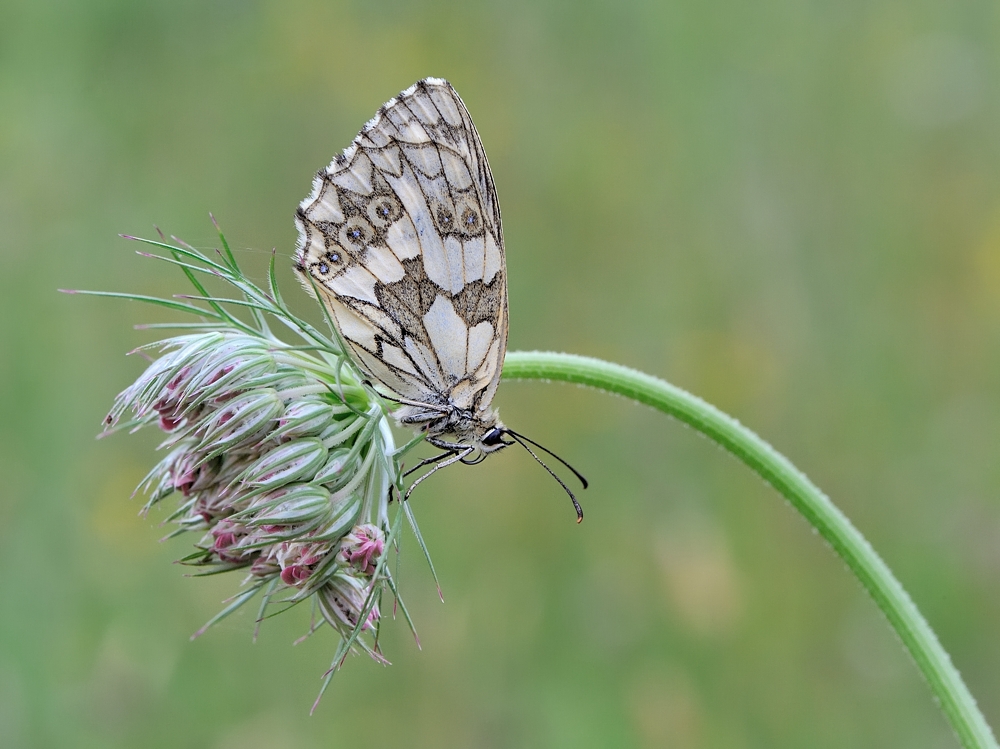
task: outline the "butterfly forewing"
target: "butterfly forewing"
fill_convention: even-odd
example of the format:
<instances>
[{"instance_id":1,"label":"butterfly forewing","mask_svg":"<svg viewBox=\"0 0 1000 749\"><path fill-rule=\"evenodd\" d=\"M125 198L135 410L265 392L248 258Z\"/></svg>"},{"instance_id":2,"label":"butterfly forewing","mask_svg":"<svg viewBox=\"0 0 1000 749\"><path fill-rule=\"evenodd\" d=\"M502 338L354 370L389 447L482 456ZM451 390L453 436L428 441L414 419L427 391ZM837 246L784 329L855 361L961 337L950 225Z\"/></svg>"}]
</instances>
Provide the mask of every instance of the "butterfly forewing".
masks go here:
<instances>
[{"instance_id":1,"label":"butterfly forewing","mask_svg":"<svg viewBox=\"0 0 1000 749\"><path fill-rule=\"evenodd\" d=\"M472 414L477 438L497 420L490 406L499 380L506 345L507 323L506 273L499 207L484 149L463 101L447 81L428 77L385 104L343 153L317 175L311 195L301 203L296 219L300 235L295 268L311 276L338 329L362 369L396 397L427 406L406 410L408 422L430 424L430 433L456 431L460 438L470 439L467 428L454 429L458 413Z\"/></svg>"}]
</instances>

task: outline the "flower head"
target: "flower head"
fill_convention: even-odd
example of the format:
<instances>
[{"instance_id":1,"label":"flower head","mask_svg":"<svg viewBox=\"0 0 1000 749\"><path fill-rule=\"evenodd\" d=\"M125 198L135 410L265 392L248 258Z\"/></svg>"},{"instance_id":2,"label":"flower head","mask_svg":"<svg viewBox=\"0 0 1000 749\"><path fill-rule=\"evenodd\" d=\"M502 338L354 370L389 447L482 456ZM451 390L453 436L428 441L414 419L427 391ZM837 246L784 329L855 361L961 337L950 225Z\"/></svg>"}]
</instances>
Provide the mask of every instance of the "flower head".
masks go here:
<instances>
[{"instance_id":1,"label":"flower head","mask_svg":"<svg viewBox=\"0 0 1000 749\"><path fill-rule=\"evenodd\" d=\"M349 649L360 648L381 662L376 640L365 642L379 625L379 598L388 584L397 595L387 565L379 563L400 522L401 514L390 524L388 507L392 488L400 485L400 466L382 404L362 382L339 344L287 311L273 283L267 293L243 276L227 248L220 265L187 247L170 247L174 262L182 262L208 307L185 305L213 322L193 325L196 330L143 347L153 360L139 378L119 395L105 422L106 432L155 424L167 435L161 446L167 453L139 485L149 498L143 512L172 495L180 503L169 519L178 526L171 536L192 530L200 534L193 553L181 561L209 572L245 569L245 590L212 623L262 591L266 605L282 590L286 605L314 599L323 617L343 638L333 666L339 666ZM211 299L190 271L197 263L238 288L253 311L252 324L241 320ZM262 311L305 338L306 346L292 346L271 333Z\"/></svg>"}]
</instances>

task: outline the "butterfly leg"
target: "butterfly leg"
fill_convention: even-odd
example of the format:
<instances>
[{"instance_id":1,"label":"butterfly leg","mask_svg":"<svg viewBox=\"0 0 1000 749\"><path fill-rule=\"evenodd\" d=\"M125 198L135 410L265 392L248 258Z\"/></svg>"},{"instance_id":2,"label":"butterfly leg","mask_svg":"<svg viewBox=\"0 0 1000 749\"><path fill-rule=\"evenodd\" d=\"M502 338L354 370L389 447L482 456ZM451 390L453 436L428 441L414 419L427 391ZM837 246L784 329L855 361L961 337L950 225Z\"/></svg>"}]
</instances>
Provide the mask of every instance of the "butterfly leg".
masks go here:
<instances>
[{"instance_id":1,"label":"butterfly leg","mask_svg":"<svg viewBox=\"0 0 1000 749\"><path fill-rule=\"evenodd\" d=\"M452 454L446 459L438 463L430 470L416 479L405 492L402 500L407 501L409 497L417 486L434 473L443 468L460 461L472 453L476 447L468 447L460 452Z\"/></svg>"},{"instance_id":2,"label":"butterfly leg","mask_svg":"<svg viewBox=\"0 0 1000 749\"><path fill-rule=\"evenodd\" d=\"M445 450L445 451L435 456L423 459L414 466L403 473L404 477L408 476L426 465L431 465L455 454L455 450Z\"/></svg>"}]
</instances>

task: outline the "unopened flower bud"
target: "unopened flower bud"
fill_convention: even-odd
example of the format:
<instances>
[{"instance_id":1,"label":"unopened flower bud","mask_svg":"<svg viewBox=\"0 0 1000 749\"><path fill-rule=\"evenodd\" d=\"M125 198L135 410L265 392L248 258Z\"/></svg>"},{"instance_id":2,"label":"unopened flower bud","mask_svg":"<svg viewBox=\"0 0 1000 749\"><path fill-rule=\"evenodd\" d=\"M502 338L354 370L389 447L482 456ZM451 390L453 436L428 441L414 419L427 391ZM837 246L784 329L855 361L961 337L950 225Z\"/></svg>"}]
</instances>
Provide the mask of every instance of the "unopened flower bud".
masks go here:
<instances>
[{"instance_id":1,"label":"unopened flower bud","mask_svg":"<svg viewBox=\"0 0 1000 749\"><path fill-rule=\"evenodd\" d=\"M315 528L330 516L330 494L325 488L312 484L300 484L281 488L268 493L255 500L249 508L233 516L252 527L262 527L270 534L269 528L282 528L290 530L276 534L284 537L291 531L302 533Z\"/></svg>"},{"instance_id":2,"label":"unopened flower bud","mask_svg":"<svg viewBox=\"0 0 1000 749\"><path fill-rule=\"evenodd\" d=\"M312 479L320 468L325 464L328 451L320 440L313 438L302 438L276 446L250 466L241 478L243 486L264 490L268 490L282 486L295 481Z\"/></svg>"},{"instance_id":3,"label":"unopened flower bud","mask_svg":"<svg viewBox=\"0 0 1000 749\"><path fill-rule=\"evenodd\" d=\"M293 403L285 410L272 437L277 440L286 440L302 436L318 435L332 422L334 413L331 405L327 402L320 400L302 400Z\"/></svg>"},{"instance_id":4,"label":"unopened flower bud","mask_svg":"<svg viewBox=\"0 0 1000 749\"><path fill-rule=\"evenodd\" d=\"M195 433L202 438L198 450L214 455L254 444L272 427L283 410L283 405L274 390L263 388L237 397L226 403L220 409L209 414L195 428Z\"/></svg>"},{"instance_id":5,"label":"unopened flower bud","mask_svg":"<svg viewBox=\"0 0 1000 749\"><path fill-rule=\"evenodd\" d=\"M352 477L359 458L346 448L341 448L329 451L326 463L317 473L314 479L315 483L326 485L331 491L336 491L345 485Z\"/></svg>"},{"instance_id":6,"label":"unopened flower bud","mask_svg":"<svg viewBox=\"0 0 1000 749\"><path fill-rule=\"evenodd\" d=\"M339 570L320 591L318 598L321 612L328 623L346 635L353 631L367 608L368 612L361 627L362 631L373 627L380 616L377 602L371 602L369 607L369 599L372 592L370 581L357 576L346 570Z\"/></svg>"}]
</instances>

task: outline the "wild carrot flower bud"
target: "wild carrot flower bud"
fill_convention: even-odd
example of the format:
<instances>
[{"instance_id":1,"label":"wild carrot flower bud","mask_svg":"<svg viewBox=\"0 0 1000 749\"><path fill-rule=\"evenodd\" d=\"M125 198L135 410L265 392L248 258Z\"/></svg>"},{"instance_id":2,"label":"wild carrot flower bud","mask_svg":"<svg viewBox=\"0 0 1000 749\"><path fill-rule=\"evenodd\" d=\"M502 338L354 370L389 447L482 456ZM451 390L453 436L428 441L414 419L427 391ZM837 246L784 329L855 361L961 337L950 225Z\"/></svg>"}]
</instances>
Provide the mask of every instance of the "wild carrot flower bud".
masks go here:
<instances>
[{"instance_id":1,"label":"wild carrot flower bud","mask_svg":"<svg viewBox=\"0 0 1000 749\"><path fill-rule=\"evenodd\" d=\"M376 565L384 550L385 542L383 532L377 527L370 524L365 524L356 527L341 540L339 556L343 563L366 575L370 576L375 573Z\"/></svg>"},{"instance_id":2,"label":"wild carrot flower bud","mask_svg":"<svg viewBox=\"0 0 1000 749\"><path fill-rule=\"evenodd\" d=\"M309 399L291 403L280 419L278 426L273 435L273 439L286 440L301 436L321 433L332 422L334 415L328 404L319 399Z\"/></svg>"},{"instance_id":3,"label":"wild carrot flower bud","mask_svg":"<svg viewBox=\"0 0 1000 749\"><path fill-rule=\"evenodd\" d=\"M219 561L240 566L244 566L253 553L240 544L249 534L249 529L244 525L223 517L212 527L210 534L213 540L212 547L212 553L217 557Z\"/></svg>"},{"instance_id":4,"label":"wild carrot flower bud","mask_svg":"<svg viewBox=\"0 0 1000 749\"><path fill-rule=\"evenodd\" d=\"M268 388L260 388L228 399L219 404L218 408L211 409L202 419L195 423L192 434L200 439L197 449L205 452L211 457L234 450L251 447L262 439L274 426L283 409L283 404L276 391Z\"/></svg>"},{"instance_id":5,"label":"wild carrot flower bud","mask_svg":"<svg viewBox=\"0 0 1000 749\"><path fill-rule=\"evenodd\" d=\"M320 565L332 559L331 550L334 542L326 541L317 542L300 541L296 542L285 542L276 547L275 559L281 570L280 576L284 584L295 587L301 587L310 578Z\"/></svg>"},{"instance_id":6,"label":"wild carrot flower bud","mask_svg":"<svg viewBox=\"0 0 1000 749\"><path fill-rule=\"evenodd\" d=\"M300 479L311 479L326 462L328 451L322 442L314 437L301 437L299 439L276 446L263 457L250 465L239 479L243 486L266 490L280 487Z\"/></svg>"},{"instance_id":7,"label":"wild carrot flower bud","mask_svg":"<svg viewBox=\"0 0 1000 749\"><path fill-rule=\"evenodd\" d=\"M314 480L327 486L334 491L341 488L350 480L356 465L358 456L345 448L329 450L327 461L317 474Z\"/></svg>"},{"instance_id":8,"label":"wild carrot flower bud","mask_svg":"<svg viewBox=\"0 0 1000 749\"><path fill-rule=\"evenodd\" d=\"M244 590L208 626L262 592L265 609L277 592L286 605L314 599L327 622L344 638L333 663L337 668L348 651L357 648L384 662L376 643L366 639L379 625L379 599L387 586L399 597L383 555L402 526L402 512L389 519L390 492L401 484L399 459L382 405L361 379L340 345L291 313L281 301L274 283L267 293L241 274L230 253L219 264L186 247L171 247L175 259L192 268L198 264L239 289L252 313L252 324L240 320L207 295L194 277L190 276L207 305L198 312L212 322L195 324L197 330L142 347L154 359L138 379L118 396L105 422L106 431L157 424L167 435L161 446L168 453L139 484L148 497L144 512L173 494L180 504L168 518L177 528L170 536L196 530L195 552L180 561L211 572L245 568ZM264 312L304 338L305 346L291 346L270 333ZM160 299L165 306L195 309L193 305Z\"/></svg>"},{"instance_id":9,"label":"wild carrot flower bud","mask_svg":"<svg viewBox=\"0 0 1000 749\"><path fill-rule=\"evenodd\" d=\"M361 623L361 629L366 630L375 626L381 615L376 601L371 601L371 581L348 570L340 569L332 577L326 586L322 589L318 598L320 609L326 621L345 636Z\"/></svg>"}]
</instances>

